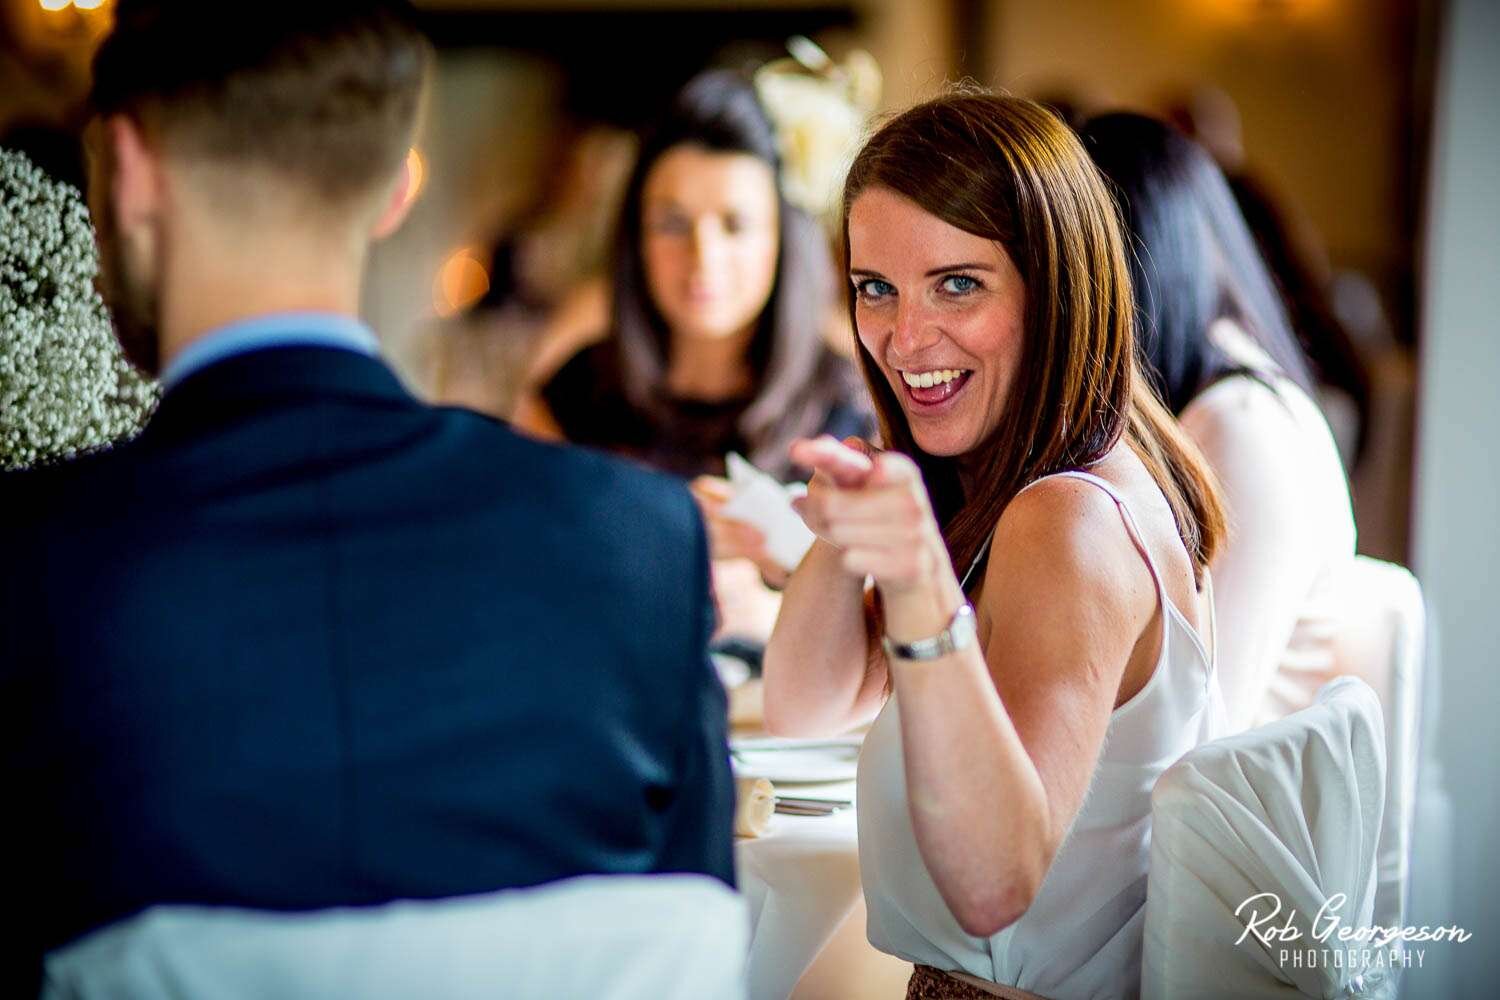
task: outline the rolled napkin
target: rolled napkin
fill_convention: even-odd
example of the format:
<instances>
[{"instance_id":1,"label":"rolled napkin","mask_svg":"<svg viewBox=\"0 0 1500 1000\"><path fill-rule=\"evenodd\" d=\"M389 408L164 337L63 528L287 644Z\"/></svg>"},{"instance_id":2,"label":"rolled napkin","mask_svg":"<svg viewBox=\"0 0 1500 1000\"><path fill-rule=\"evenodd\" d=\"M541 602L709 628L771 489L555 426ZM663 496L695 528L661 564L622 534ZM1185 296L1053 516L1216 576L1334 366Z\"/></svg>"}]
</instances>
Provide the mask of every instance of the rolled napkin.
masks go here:
<instances>
[{"instance_id":1,"label":"rolled napkin","mask_svg":"<svg viewBox=\"0 0 1500 1000\"><path fill-rule=\"evenodd\" d=\"M733 834L740 837L759 837L768 830L775 807L775 791L771 782L764 778L738 777L736 781L736 799Z\"/></svg>"},{"instance_id":2,"label":"rolled napkin","mask_svg":"<svg viewBox=\"0 0 1500 1000\"><path fill-rule=\"evenodd\" d=\"M726 456L726 470L735 494L722 508L722 516L751 524L763 533L767 554L787 571L794 570L813 543L815 537L792 506L792 499L805 493L805 488L799 483L789 487L762 471L738 454L730 451Z\"/></svg>"}]
</instances>

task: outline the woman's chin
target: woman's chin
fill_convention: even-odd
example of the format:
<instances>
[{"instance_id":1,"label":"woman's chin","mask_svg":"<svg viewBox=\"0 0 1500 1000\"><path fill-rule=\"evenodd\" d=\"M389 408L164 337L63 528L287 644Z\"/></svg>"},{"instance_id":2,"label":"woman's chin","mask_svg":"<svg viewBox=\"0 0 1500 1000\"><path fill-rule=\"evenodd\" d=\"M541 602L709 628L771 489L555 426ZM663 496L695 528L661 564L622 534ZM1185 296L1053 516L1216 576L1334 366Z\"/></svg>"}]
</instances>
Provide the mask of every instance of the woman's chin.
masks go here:
<instances>
[{"instance_id":1,"label":"woman's chin","mask_svg":"<svg viewBox=\"0 0 1500 1000\"><path fill-rule=\"evenodd\" d=\"M737 312L707 311L680 309L675 314L667 317L669 325L680 335L695 340L726 340L736 337L755 321L756 317L752 315L747 319Z\"/></svg>"},{"instance_id":2,"label":"woman's chin","mask_svg":"<svg viewBox=\"0 0 1500 1000\"><path fill-rule=\"evenodd\" d=\"M924 434L913 427L913 438L918 447L926 454L938 458L955 458L963 455L972 450L972 445L955 435L943 434Z\"/></svg>"}]
</instances>

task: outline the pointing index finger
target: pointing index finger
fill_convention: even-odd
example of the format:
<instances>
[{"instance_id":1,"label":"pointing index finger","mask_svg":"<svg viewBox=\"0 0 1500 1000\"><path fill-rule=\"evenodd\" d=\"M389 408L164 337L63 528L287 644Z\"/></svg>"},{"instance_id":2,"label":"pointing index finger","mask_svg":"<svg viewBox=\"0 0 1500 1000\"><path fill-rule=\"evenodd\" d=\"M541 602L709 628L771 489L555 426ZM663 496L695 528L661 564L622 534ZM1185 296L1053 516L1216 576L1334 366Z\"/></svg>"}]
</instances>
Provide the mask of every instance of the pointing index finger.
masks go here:
<instances>
[{"instance_id":1,"label":"pointing index finger","mask_svg":"<svg viewBox=\"0 0 1500 1000\"><path fill-rule=\"evenodd\" d=\"M864 484L876 467L869 457L829 436L825 435L812 439L801 439L791 444L790 457L796 464L829 475L840 488L857 488Z\"/></svg>"}]
</instances>

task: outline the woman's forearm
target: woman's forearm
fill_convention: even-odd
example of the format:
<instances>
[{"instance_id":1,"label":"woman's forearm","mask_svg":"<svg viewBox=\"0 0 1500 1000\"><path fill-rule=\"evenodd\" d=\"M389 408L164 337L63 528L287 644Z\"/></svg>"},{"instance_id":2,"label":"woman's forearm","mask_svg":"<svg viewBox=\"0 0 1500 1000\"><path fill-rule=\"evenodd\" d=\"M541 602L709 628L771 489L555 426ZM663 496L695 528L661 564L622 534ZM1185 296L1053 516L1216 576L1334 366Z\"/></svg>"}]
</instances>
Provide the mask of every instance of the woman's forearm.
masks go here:
<instances>
[{"instance_id":1,"label":"woman's forearm","mask_svg":"<svg viewBox=\"0 0 1500 1000\"><path fill-rule=\"evenodd\" d=\"M1025 911L1042 879L1055 848L1050 827L1048 798L1038 773L1000 699L979 646L975 644L937 660L922 662L893 661L891 672L900 715L911 820L923 860L954 915L967 932L986 937L1015 920ZM928 618L934 608L961 603L939 587L886 600L888 614L911 625ZM909 632L893 636L906 641L923 637ZM923 630L930 635L946 625L947 610L943 625Z\"/></svg>"},{"instance_id":2,"label":"woman's forearm","mask_svg":"<svg viewBox=\"0 0 1500 1000\"><path fill-rule=\"evenodd\" d=\"M781 610L765 654L763 667L766 728L785 735L822 735L845 731L860 720L861 704L871 682L863 581L843 569L840 550L819 538L790 579L783 593Z\"/></svg>"}]
</instances>

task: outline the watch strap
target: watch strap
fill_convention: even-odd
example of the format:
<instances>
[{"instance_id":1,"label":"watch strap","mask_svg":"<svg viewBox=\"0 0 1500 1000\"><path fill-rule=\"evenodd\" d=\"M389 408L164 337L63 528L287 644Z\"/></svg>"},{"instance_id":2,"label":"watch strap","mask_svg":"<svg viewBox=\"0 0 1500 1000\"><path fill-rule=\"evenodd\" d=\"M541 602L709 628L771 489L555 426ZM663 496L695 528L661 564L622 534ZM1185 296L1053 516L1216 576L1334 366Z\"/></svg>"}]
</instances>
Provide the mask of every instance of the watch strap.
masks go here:
<instances>
[{"instance_id":1,"label":"watch strap","mask_svg":"<svg viewBox=\"0 0 1500 1000\"><path fill-rule=\"evenodd\" d=\"M973 606L966 601L955 613L947 626L936 635L903 643L896 642L884 635L882 642L886 655L890 658L919 662L935 660L973 644L977 638L977 628Z\"/></svg>"}]
</instances>

